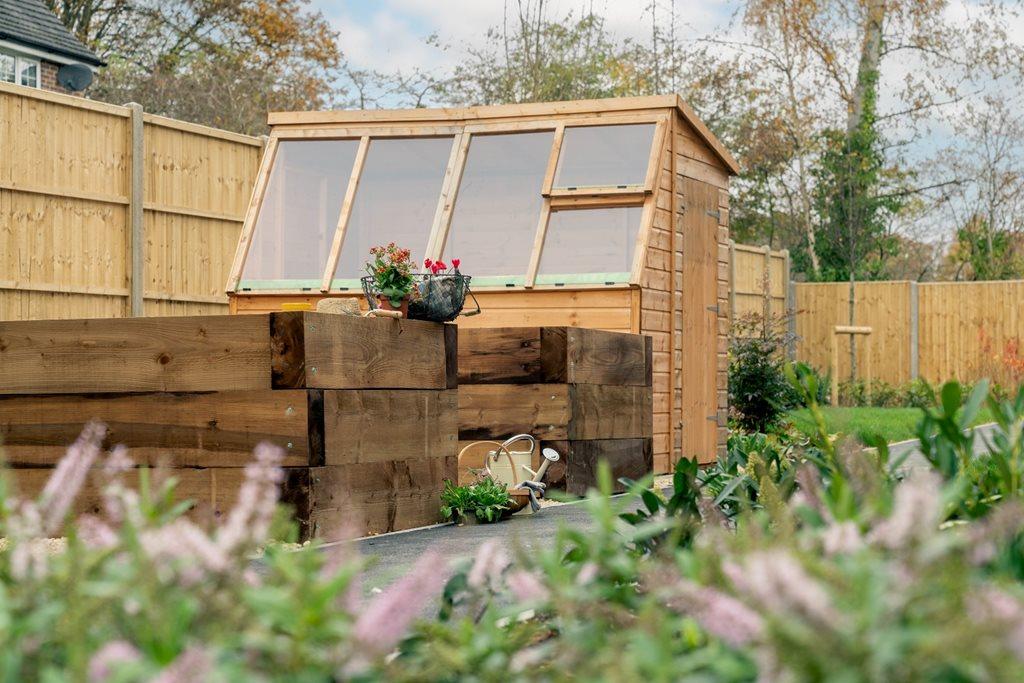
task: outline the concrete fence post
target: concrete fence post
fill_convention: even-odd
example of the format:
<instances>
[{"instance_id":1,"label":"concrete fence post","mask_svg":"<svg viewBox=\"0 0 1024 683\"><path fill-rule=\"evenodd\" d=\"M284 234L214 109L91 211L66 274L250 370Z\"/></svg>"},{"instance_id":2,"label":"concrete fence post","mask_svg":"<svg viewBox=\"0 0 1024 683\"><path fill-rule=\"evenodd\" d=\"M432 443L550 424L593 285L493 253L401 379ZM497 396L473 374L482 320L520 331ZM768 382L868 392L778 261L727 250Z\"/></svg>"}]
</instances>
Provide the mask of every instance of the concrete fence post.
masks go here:
<instances>
[{"instance_id":1,"label":"concrete fence post","mask_svg":"<svg viewBox=\"0 0 1024 683\"><path fill-rule=\"evenodd\" d=\"M909 314L910 330L909 338L910 380L916 380L919 376L919 354L920 350L919 343L919 298L918 283L915 281L910 282L909 301L909 306L910 310Z\"/></svg>"},{"instance_id":2,"label":"concrete fence post","mask_svg":"<svg viewBox=\"0 0 1024 683\"><path fill-rule=\"evenodd\" d=\"M130 233L130 315L135 318L144 315L144 196L144 126L142 106L136 103L130 103L126 106L130 109L130 145L131 153L129 199Z\"/></svg>"},{"instance_id":3,"label":"concrete fence post","mask_svg":"<svg viewBox=\"0 0 1024 683\"><path fill-rule=\"evenodd\" d=\"M771 263L772 255L770 245L766 244L762 248L764 255L764 272L762 280L763 309L764 323L766 326L770 324L770 319L772 311Z\"/></svg>"}]
</instances>

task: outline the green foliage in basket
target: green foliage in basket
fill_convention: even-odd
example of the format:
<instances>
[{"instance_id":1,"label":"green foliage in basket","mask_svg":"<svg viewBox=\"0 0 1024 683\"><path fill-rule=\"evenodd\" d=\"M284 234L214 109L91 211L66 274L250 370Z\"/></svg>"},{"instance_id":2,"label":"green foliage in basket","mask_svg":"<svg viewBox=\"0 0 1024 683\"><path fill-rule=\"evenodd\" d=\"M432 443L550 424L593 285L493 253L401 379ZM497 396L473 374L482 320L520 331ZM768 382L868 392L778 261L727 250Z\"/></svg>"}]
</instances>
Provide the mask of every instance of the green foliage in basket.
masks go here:
<instances>
[{"instance_id":1,"label":"green foliage in basket","mask_svg":"<svg viewBox=\"0 0 1024 683\"><path fill-rule=\"evenodd\" d=\"M410 250L397 247L392 241L389 245L373 247L370 251L372 260L366 264L366 271L372 277L376 290L381 296L385 297L394 308L400 307L402 302L413 291L414 279L412 267Z\"/></svg>"},{"instance_id":2,"label":"green foliage in basket","mask_svg":"<svg viewBox=\"0 0 1024 683\"><path fill-rule=\"evenodd\" d=\"M489 523L499 521L505 511L510 508L511 497L505 484L499 483L490 478L484 478L481 482L469 485L455 485L447 480L441 496L441 514L446 519L459 519L475 515L478 520Z\"/></svg>"}]
</instances>

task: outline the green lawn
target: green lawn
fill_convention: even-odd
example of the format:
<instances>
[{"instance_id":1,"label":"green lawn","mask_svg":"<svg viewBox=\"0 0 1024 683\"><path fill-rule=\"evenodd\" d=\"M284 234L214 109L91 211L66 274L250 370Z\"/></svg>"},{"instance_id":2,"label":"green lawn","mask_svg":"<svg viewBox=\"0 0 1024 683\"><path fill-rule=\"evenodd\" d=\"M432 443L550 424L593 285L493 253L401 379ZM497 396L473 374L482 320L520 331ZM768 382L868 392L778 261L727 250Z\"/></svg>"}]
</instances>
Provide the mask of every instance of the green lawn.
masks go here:
<instances>
[{"instance_id":1,"label":"green lawn","mask_svg":"<svg viewBox=\"0 0 1024 683\"><path fill-rule=\"evenodd\" d=\"M858 436L865 434L881 434L889 443L915 438L915 431L922 414L920 409L910 408L837 407L822 407L830 432ZM814 429L809 413L806 409L790 411L789 415L797 429L808 434ZM991 421L991 416L986 406L979 413L973 424L980 424Z\"/></svg>"}]
</instances>

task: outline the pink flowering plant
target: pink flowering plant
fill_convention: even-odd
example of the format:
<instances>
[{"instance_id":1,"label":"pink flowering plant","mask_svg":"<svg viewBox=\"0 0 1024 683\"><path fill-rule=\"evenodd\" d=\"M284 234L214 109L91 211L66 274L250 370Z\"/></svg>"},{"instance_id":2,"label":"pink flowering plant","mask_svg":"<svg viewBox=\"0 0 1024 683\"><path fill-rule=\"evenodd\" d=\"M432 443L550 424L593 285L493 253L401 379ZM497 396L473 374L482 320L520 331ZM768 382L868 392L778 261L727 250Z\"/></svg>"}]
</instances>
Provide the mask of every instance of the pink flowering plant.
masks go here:
<instances>
[{"instance_id":1,"label":"pink flowering plant","mask_svg":"<svg viewBox=\"0 0 1024 683\"><path fill-rule=\"evenodd\" d=\"M175 502L175 478L135 467L125 449L103 452L104 426L90 423L66 453L37 499L17 496L18 475L0 477L0 537L0 669L3 680L138 681L180 682L234 680L371 680L430 600L438 595L445 577L443 558L427 554L390 588L366 600L360 587L361 558L347 545L329 550L300 552L273 539L293 537L279 505L281 449L264 443L255 450L233 508L213 526L200 525L183 514L189 505ZM99 492L98 512L75 516L70 513L92 478Z\"/></svg>"},{"instance_id":2,"label":"pink flowering plant","mask_svg":"<svg viewBox=\"0 0 1024 683\"><path fill-rule=\"evenodd\" d=\"M257 448L233 509L214 525L199 525L174 498L174 480L133 466L130 451L103 449L104 427L89 424L35 499L16 495L17 475L4 477L0 534L0 669L7 680L158 681L280 680L447 681L1024 681L1024 494L1014 473L1024 461L1024 395L990 406L999 417L985 444L962 441L961 422L982 399L947 393L923 418L924 457L910 466L887 452L843 444L825 430L810 376L792 377L819 426L818 434L790 447L758 439L736 440L731 465L700 471L683 466L669 495L649 489L650 480L631 483L627 496L611 497L611 474L601 466L598 486L583 502L587 523L561 527L551 538L485 541L465 560L426 552L382 591L373 590L359 554L348 544L297 549L272 541L286 535L279 509L280 451L266 444ZM97 490L92 512L75 516L76 494Z\"/></svg>"}]
</instances>

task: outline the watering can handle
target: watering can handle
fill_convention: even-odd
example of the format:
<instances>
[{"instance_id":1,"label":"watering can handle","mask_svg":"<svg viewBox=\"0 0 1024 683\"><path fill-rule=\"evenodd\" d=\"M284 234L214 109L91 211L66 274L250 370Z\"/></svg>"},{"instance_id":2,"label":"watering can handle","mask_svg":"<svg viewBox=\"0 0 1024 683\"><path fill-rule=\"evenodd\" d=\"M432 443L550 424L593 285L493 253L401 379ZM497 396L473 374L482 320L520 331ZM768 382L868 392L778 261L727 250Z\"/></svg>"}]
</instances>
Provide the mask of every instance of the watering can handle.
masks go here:
<instances>
[{"instance_id":1,"label":"watering can handle","mask_svg":"<svg viewBox=\"0 0 1024 683\"><path fill-rule=\"evenodd\" d=\"M467 283L466 289L467 293L471 296L476 307L476 311L464 312L459 313L463 316L468 317L477 315L481 313L481 308L479 302Z\"/></svg>"}]
</instances>

